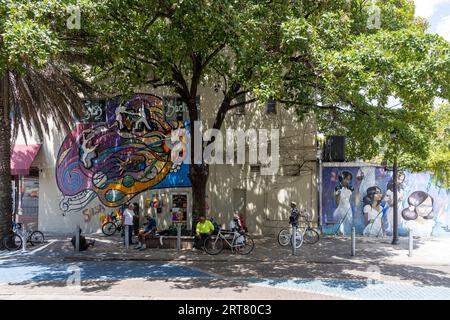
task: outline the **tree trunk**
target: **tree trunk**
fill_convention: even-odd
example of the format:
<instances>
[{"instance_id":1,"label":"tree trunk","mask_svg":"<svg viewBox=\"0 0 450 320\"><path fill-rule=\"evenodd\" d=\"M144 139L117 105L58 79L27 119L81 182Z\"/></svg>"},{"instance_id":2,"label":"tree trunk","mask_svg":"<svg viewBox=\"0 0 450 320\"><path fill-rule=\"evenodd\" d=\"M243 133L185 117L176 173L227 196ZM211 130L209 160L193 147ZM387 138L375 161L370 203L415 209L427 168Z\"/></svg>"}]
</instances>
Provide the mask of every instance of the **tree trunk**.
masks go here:
<instances>
[{"instance_id":1,"label":"tree trunk","mask_svg":"<svg viewBox=\"0 0 450 320\"><path fill-rule=\"evenodd\" d=\"M209 166L206 164L197 165L193 163L190 168L190 172L189 176L192 184L193 202L192 211L192 224L193 230L195 230L195 226L198 221L199 216L204 215L206 216L207 211L206 206L206 190L209 174Z\"/></svg>"},{"instance_id":2,"label":"tree trunk","mask_svg":"<svg viewBox=\"0 0 450 320\"><path fill-rule=\"evenodd\" d=\"M0 77L0 249L3 245L1 239L12 233L12 229L11 225L12 219L12 196L11 173L11 125L9 109L9 88L8 84L7 73L6 73Z\"/></svg>"}]
</instances>

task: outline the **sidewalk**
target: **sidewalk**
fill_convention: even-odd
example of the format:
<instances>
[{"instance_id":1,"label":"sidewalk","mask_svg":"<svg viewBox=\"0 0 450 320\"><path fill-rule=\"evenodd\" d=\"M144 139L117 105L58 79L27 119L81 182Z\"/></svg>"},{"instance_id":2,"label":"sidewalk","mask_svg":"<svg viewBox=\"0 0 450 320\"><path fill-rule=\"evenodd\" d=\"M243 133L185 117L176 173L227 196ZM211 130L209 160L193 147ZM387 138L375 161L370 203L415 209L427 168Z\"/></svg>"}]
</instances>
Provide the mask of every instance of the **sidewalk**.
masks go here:
<instances>
[{"instance_id":1,"label":"sidewalk","mask_svg":"<svg viewBox=\"0 0 450 320\"><path fill-rule=\"evenodd\" d=\"M224 250L221 254L214 256L209 255L202 251L182 250L178 253L176 249L147 249L143 251L135 250L133 245L127 250L123 244L122 239L118 236L107 237L101 234L86 235L87 239L96 239L95 246L83 252L75 252L70 242L70 238L61 235L50 238L44 248L37 248L35 253L28 253L40 257L57 257L72 261L101 260L131 260L154 261L192 261L225 262L229 261L238 262L273 262L277 261L301 263L342 264L400 264L430 266L450 266L450 238L428 239L414 239L413 257L408 257L408 238L400 238L400 244L396 246L392 245L390 238L370 238L358 237L356 241L356 257L350 257L351 245L351 238L339 237L322 237L318 243L311 245L305 243L296 252L294 257L290 247L280 247L274 237L266 237L255 239L255 250L248 255L241 255L232 253L228 250Z\"/></svg>"}]
</instances>

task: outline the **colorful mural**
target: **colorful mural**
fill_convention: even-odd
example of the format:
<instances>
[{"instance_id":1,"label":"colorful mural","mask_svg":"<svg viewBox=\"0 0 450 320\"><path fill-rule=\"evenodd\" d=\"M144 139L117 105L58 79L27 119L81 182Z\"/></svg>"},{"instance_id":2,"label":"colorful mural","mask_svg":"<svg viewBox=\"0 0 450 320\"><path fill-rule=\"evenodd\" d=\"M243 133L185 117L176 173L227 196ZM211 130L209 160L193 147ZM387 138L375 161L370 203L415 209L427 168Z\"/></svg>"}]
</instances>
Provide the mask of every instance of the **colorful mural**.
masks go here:
<instances>
[{"instance_id":1,"label":"colorful mural","mask_svg":"<svg viewBox=\"0 0 450 320\"><path fill-rule=\"evenodd\" d=\"M106 104L106 123L78 123L72 131L66 138L60 148L57 159L56 172L57 186L64 196L60 203L60 207L63 212L72 211L77 211L86 207L96 196L102 204L108 207L117 207L129 201L138 194L149 189L172 187L190 187L191 183L188 177L189 167L185 164L178 164L171 161L171 151L173 147L171 140L171 134L173 130L189 130L189 123L185 121L169 121L165 119L163 102L162 98L147 94L137 94L127 101L123 101L121 97L117 97Z\"/></svg>"},{"instance_id":2,"label":"colorful mural","mask_svg":"<svg viewBox=\"0 0 450 320\"><path fill-rule=\"evenodd\" d=\"M330 167L324 166L322 170L322 229L325 234L338 234L349 235L354 225L357 233L367 236L391 236L393 223L393 190L392 171L386 171L383 167L366 166ZM398 223L400 236L406 236L410 228L414 236L450 236L450 190L444 189L434 184L431 175L427 173L400 172L397 179L398 185Z\"/></svg>"}]
</instances>

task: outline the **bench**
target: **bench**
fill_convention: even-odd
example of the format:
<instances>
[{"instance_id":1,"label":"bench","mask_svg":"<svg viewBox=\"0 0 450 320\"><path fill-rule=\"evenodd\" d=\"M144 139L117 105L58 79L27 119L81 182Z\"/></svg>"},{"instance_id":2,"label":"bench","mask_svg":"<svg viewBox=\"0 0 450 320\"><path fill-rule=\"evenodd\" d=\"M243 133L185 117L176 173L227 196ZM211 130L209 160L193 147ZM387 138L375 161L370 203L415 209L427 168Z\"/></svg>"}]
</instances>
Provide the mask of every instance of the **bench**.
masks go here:
<instances>
[{"instance_id":1,"label":"bench","mask_svg":"<svg viewBox=\"0 0 450 320\"><path fill-rule=\"evenodd\" d=\"M153 236L145 238L146 248L170 249L177 249L177 236ZM193 249L194 237L192 236L181 236L181 249ZM224 249L231 249L229 245L224 241Z\"/></svg>"},{"instance_id":2,"label":"bench","mask_svg":"<svg viewBox=\"0 0 450 320\"><path fill-rule=\"evenodd\" d=\"M177 247L177 236L158 236L154 237L147 237L145 241L146 243L146 247L148 248L171 249L176 249ZM192 249L193 245L194 237L190 236L182 236L181 239L181 249Z\"/></svg>"}]
</instances>

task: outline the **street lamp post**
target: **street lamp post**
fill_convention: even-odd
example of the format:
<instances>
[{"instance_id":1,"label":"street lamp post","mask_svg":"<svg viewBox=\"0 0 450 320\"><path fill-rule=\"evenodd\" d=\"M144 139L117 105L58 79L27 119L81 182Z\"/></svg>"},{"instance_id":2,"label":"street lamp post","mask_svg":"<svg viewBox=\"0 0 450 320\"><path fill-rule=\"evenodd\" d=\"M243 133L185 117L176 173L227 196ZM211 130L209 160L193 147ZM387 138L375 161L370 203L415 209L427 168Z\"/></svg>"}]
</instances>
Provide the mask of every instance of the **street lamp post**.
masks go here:
<instances>
[{"instance_id":1,"label":"street lamp post","mask_svg":"<svg viewBox=\"0 0 450 320\"><path fill-rule=\"evenodd\" d=\"M395 245L399 244L398 233L398 172L397 153L396 142L397 134L395 130L394 129L391 133L391 137L394 141L395 146L394 149L395 149L393 169L393 237L392 242L391 244Z\"/></svg>"},{"instance_id":2,"label":"street lamp post","mask_svg":"<svg viewBox=\"0 0 450 320\"><path fill-rule=\"evenodd\" d=\"M394 159L393 174L393 204L394 208L393 209L393 237L392 244L396 246L399 242L398 235L398 180L397 175L398 177L398 171L397 158L396 155Z\"/></svg>"}]
</instances>

